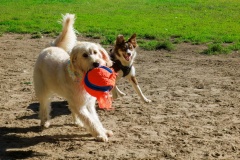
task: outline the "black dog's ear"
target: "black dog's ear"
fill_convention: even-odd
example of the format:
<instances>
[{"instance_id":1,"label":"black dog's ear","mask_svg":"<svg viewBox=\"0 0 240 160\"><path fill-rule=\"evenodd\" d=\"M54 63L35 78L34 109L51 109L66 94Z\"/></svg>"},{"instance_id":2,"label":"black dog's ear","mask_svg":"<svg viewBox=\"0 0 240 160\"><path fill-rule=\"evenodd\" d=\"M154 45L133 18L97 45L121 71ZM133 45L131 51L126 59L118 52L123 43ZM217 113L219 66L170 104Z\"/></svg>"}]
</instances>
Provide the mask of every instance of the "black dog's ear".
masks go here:
<instances>
[{"instance_id":1,"label":"black dog's ear","mask_svg":"<svg viewBox=\"0 0 240 160\"><path fill-rule=\"evenodd\" d=\"M126 42L125 41L125 40L123 35L118 35L116 41L116 45L121 45Z\"/></svg>"},{"instance_id":2,"label":"black dog's ear","mask_svg":"<svg viewBox=\"0 0 240 160\"><path fill-rule=\"evenodd\" d=\"M135 32L131 37L132 38L129 38L128 42L132 43L133 47L136 48L137 47L136 34Z\"/></svg>"}]
</instances>

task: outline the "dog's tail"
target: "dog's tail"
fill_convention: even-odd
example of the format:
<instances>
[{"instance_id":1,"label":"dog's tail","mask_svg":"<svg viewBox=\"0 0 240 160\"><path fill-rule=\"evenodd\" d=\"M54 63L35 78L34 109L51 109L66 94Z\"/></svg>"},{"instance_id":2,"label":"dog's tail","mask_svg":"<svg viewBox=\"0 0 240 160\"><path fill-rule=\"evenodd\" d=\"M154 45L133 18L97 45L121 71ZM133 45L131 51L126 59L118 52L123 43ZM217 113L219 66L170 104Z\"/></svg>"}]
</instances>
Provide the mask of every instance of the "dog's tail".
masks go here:
<instances>
[{"instance_id":1,"label":"dog's tail","mask_svg":"<svg viewBox=\"0 0 240 160\"><path fill-rule=\"evenodd\" d=\"M54 46L59 47L63 49L67 52L70 53L72 49L75 45L77 41L76 31L75 30L73 26L75 21L75 16L76 15L67 13L68 14L62 15L62 27L63 25L62 31L58 37L51 43L51 46Z\"/></svg>"}]
</instances>

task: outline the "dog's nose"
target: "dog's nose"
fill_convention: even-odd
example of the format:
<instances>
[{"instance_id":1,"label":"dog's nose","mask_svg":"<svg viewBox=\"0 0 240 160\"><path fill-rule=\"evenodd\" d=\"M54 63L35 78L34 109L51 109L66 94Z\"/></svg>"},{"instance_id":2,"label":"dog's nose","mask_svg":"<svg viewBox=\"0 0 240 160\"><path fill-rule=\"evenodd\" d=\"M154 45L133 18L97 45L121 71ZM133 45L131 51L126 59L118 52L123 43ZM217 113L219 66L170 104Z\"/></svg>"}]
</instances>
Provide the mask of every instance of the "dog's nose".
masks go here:
<instances>
[{"instance_id":1,"label":"dog's nose","mask_svg":"<svg viewBox=\"0 0 240 160\"><path fill-rule=\"evenodd\" d=\"M131 56L131 53L129 52L126 53L128 54L126 55Z\"/></svg>"},{"instance_id":2,"label":"dog's nose","mask_svg":"<svg viewBox=\"0 0 240 160\"><path fill-rule=\"evenodd\" d=\"M97 66L98 68L100 64L98 63L100 62L94 62L93 65L96 69Z\"/></svg>"}]
</instances>

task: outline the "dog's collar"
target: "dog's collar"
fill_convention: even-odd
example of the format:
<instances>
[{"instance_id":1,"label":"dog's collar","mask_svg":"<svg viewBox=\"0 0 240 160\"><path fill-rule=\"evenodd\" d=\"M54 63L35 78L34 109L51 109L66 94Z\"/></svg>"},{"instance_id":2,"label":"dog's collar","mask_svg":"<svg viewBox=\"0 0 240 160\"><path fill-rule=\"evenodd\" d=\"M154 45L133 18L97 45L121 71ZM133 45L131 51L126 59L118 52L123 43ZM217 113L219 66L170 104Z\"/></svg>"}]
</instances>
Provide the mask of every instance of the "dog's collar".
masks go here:
<instances>
[{"instance_id":1,"label":"dog's collar","mask_svg":"<svg viewBox=\"0 0 240 160\"><path fill-rule=\"evenodd\" d=\"M126 66L122 65L121 61L119 60L114 60L112 68L113 68L115 72L119 72L117 71L122 70L123 74L123 77L127 76L130 72L132 67L132 65L130 66Z\"/></svg>"},{"instance_id":2,"label":"dog's collar","mask_svg":"<svg viewBox=\"0 0 240 160\"><path fill-rule=\"evenodd\" d=\"M80 82L82 77L81 76L80 74L76 73L73 72L70 66L70 61L69 59L67 66L67 70L69 75L74 81L79 82Z\"/></svg>"}]
</instances>

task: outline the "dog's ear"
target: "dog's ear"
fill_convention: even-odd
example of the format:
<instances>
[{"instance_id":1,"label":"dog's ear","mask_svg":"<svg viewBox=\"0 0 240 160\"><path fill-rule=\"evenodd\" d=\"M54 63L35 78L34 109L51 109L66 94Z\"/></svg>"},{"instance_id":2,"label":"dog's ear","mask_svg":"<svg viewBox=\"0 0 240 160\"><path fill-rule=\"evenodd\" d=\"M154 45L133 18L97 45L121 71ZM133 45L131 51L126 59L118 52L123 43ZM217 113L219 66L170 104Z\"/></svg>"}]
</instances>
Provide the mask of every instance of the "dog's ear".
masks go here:
<instances>
[{"instance_id":1,"label":"dog's ear","mask_svg":"<svg viewBox=\"0 0 240 160\"><path fill-rule=\"evenodd\" d=\"M76 67L77 56L76 52L74 52L72 51L70 55L70 66L72 71L75 71L77 66Z\"/></svg>"},{"instance_id":2,"label":"dog's ear","mask_svg":"<svg viewBox=\"0 0 240 160\"><path fill-rule=\"evenodd\" d=\"M125 43L125 40L123 35L118 35L116 41L116 45L121 45Z\"/></svg>"},{"instance_id":3,"label":"dog's ear","mask_svg":"<svg viewBox=\"0 0 240 160\"><path fill-rule=\"evenodd\" d=\"M108 67L110 67L114 64L113 63L111 60L109 55L105 49L99 45L98 46L99 50L102 55L103 58L106 62L106 66Z\"/></svg>"},{"instance_id":4,"label":"dog's ear","mask_svg":"<svg viewBox=\"0 0 240 160\"><path fill-rule=\"evenodd\" d=\"M73 49L71 53L70 54L70 67L71 71L76 75L74 76L78 76L80 73L79 72L79 68L81 67L78 67L77 58L78 58L78 54L77 49Z\"/></svg>"},{"instance_id":5,"label":"dog's ear","mask_svg":"<svg viewBox=\"0 0 240 160\"><path fill-rule=\"evenodd\" d=\"M130 42L133 46L135 49L138 45L137 44L136 37L136 33L135 33L129 38L128 42Z\"/></svg>"}]
</instances>

